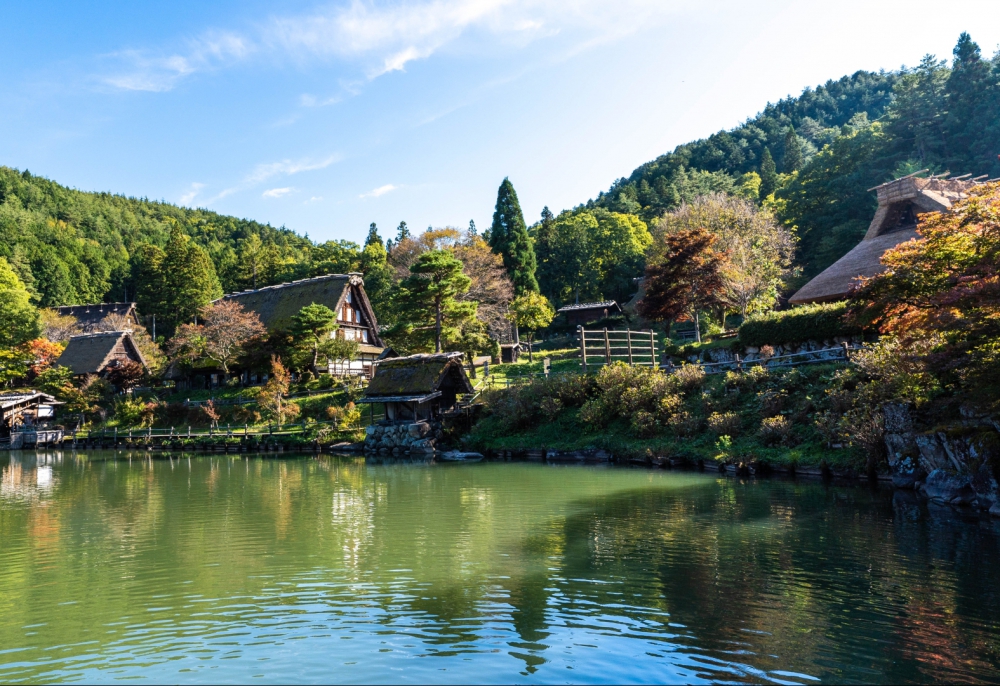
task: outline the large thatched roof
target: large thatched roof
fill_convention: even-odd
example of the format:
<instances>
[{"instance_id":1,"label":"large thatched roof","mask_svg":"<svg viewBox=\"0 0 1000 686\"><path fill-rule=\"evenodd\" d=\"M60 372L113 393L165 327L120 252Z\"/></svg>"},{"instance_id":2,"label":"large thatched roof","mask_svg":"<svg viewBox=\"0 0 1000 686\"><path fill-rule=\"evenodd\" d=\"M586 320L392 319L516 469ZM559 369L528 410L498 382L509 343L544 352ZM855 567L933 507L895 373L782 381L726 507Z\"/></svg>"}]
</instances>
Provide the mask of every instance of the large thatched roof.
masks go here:
<instances>
[{"instance_id":1,"label":"large thatched roof","mask_svg":"<svg viewBox=\"0 0 1000 686\"><path fill-rule=\"evenodd\" d=\"M920 213L947 211L953 202L964 197L975 182L961 179L923 178L907 176L874 188L878 196L879 206L863 240L849 252L805 285L788 300L793 304L834 301L846 298L861 276L870 277L882 272L881 256L889 249L918 236L916 229L917 217Z\"/></svg>"},{"instance_id":2,"label":"large thatched roof","mask_svg":"<svg viewBox=\"0 0 1000 686\"><path fill-rule=\"evenodd\" d=\"M136 319L136 303L130 302L128 303L107 303L65 306L60 306L53 308L58 314L63 315L73 316L83 328L87 330L97 325L111 314L115 314Z\"/></svg>"},{"instance_id":3,"label":"large thatched roof","mask_svg":"<svg viewBox=\"0 0 1000 686\"><path fill-rule=\"evenodd\" d=\"M459 393L473 393L473 388L461 364L462 353L447 353L411 355L413 356L386 359L378 363L374 376L365 391L365 399L369 402L382 402L390 400L423 398L439 392L448 384Z\"/></svg>"},{"instance_id":4,"label":"large thatched roof","mask_svg":"<svg viewBox=\"0 0 1000 686\"><path fill-rule=\"evenodd\" d=\"M365 292L363 280L360 274L328 274L321 276L225 295L222 299L236 301L247 310L256 312L267 329L272 331L287 329L291 326L292 319L302 308L314 303L323 305L337 312L348 292L348 287L353 286L358 296L354 304L360 309L369 329L370 342L381 347L382 342L378 335L377 319Z\"/></svg>"},{"instance_id":5,"label":"large thatched roof","mask_svg":"<svg viewBox=\"0 0 1000 686\"><path fill-rule=\"evenodd\" d=\"M112 360L119 343L123 345L129 358L146 366L146 362L137 347L130 333L126 331L113 331L77 335L71 337L68 344L56 364L69 368L74 375L94 374L101 373Z\"/></svg>"},{"instance_id":6,"label":"large thatched roof","mask_svg":"<svg viewBox=\"0 0 1000 686\"><path fill-rule=\"evenodd\" d=\"M607 310L609 311L614 310L620 312L621 308L615 300L586 303L580 303L568 305L562 307L557 311L561 313L568 312L578 312L590 310Z\"/></svg>"}]
</instances>

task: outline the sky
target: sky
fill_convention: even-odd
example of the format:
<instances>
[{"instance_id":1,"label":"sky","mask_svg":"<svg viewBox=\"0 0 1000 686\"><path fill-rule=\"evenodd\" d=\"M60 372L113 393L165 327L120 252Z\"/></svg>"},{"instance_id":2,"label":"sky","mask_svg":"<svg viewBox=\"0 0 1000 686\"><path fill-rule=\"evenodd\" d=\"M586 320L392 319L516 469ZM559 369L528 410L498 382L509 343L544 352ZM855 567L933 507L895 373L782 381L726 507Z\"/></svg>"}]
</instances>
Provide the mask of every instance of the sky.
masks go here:
<instances>
[{"instance_id":1,"label":"sky","mask_svg":"<svg viewBox=\"0 0 1000 686\"><path fill-rule=\"evenodd\" d=\"M546 205L556 213L584 202L639 165L681 144L737 125L771 102L858 70L897 69L931 53L947 59L960 33L967 30L989 56L1000 45L1000 2L795 2L595 0L418 0L329 2L237 0L175 1L0 2L0 54L4 76L0 96L0 164L30 171L71 187L156 199L282 225L318 240L363 240L372 221L388 239L402 219L415 231L428 226L489 227L499 185L505 176L513 182L529 225Z\"/></svg>"}]
</instances>

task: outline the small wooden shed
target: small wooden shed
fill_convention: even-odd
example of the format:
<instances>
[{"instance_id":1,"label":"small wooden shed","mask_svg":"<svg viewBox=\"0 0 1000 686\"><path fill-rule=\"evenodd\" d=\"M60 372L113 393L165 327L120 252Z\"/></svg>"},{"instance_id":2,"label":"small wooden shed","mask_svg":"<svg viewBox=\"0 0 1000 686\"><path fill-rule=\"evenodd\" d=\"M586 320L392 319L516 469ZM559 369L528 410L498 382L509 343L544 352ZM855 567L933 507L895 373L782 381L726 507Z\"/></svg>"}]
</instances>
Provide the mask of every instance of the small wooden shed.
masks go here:
<instances>
[{"instance_id":1,"label":"small wooden shed","mask_svg":"<svg viewBox=\"0 0 1000 686\"><path fill-rule=\"evenodd\" d=\"M129 331L112 331L77 335L71 337L68 344L56 364L69 368L74 376L82 376L90 374L103 374L115 367L130 361L139 363L146 367L146 363Z\"/></svg>"},{"instance_id":2,"label":"small wooden shed","mask_svg":"<svg viewBox=\"0 0 1000 686\"><path fill-rule=\"evenodd\" d=\"M567 305L559 309L557 313L565 315L568 323L572 326L583 326L622 312L621 308L615 300L599 302L582 303Z\"/></svg>"},{"instance_id":3,"label":"small wooden shed","mask_svg":"<svg viewBox=\"0 0 1000 686\"><path fill-rule=\"evenodd\" d=\"M8 437L15 430L23 426L35 426L52 418L54 414L55 405L63 404L50 395L36 391L0 394L0 437Z\"/></svg>"},{"instance_id":4,"label":"small wooden shed","mask_svg":"<svg viewBox=\"0 0 1000 686\"><path fill-rule=\"evenodd\" d=\"M473 388L462 364L463 353L458 352L434 354L421 354L381 360L376 366L374 376L365 391L364 397L358 402L365 404L384 404L386 411L386 420L392 422L410 422L435 419L455 407L459 395L473 393Z\"/></svg>"}]
</instances>

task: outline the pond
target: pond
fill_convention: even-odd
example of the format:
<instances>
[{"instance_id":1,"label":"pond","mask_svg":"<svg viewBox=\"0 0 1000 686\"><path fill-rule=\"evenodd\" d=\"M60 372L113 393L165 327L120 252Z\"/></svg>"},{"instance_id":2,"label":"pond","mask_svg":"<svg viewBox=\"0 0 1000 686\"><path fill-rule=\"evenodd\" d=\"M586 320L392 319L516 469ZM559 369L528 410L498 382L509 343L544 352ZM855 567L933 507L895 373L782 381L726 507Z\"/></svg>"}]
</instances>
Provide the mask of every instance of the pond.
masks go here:
<instances>
[{"instance_id":1,"label":"pond","mask_svg":"<svg viewBox=\"0 0 1000 686\"><path fill-rule=\"evenodd\" d=\"M639 469L494 462L474 464L372 463L356 457L160 456L92 452L87 454L0 453L0 681L297 682L770 682L774 683L1000 681L1000 525L987 519L962 519L947 508L935 512L908 494L870 487L783 480L741 480L704 474Z\"/></svg>"}]
</instances>

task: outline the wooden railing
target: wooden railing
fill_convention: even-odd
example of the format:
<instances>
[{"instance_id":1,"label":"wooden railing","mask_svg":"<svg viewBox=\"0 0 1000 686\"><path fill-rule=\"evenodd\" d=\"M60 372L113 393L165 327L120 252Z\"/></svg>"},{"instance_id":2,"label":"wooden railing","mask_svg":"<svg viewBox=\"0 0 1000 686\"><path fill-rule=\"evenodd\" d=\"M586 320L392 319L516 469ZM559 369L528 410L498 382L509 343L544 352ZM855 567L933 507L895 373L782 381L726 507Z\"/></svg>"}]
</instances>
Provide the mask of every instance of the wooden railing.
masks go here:
<instances>
[{"instance_id":1,"label":"wooden railing","mask_svg":"<svg viewBox=\"0 0 1000 686\"><path fill-rule=\"evenodd\" d=\"M630 365L642 365L658 368L655 331L610 330L606 328L599 330L586 330L582 327L577 327L582 368L585 374L591 366L602 366L617 361L623 361Z\"/></svg>"}]
</instances>

